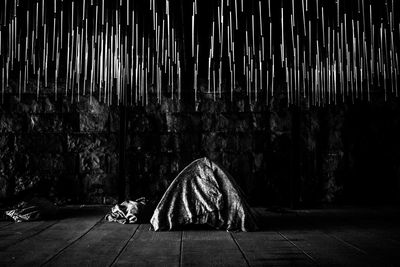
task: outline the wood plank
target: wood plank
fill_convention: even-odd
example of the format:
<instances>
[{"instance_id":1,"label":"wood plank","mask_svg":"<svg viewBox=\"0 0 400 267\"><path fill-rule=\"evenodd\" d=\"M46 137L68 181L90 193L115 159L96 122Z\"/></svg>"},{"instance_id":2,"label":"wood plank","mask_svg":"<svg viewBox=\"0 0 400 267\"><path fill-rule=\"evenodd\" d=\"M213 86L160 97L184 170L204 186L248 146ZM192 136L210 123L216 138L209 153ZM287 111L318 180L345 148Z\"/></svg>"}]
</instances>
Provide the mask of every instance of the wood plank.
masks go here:
<instances>
[{"instance_id":1,"label":"wood plank","mask_svg":"<svg viewBox=\"0 0 400 267\"><path fill-rule=\"evenodd\" d=\"M98 215L88 214L85 216L76 217L62 220L36 235L22 241L5 249L0 251L0 265L10 266L11 265L23 265L34 266L41 265L53 256L78 239L94 226L103 217Z\"/></svg>"},{"instance_id":2,"label":"wood plank","mask_svg":"<svg viewBox=\"0 0 400 267\"><path fill-rule=\"evenodd\" d=\"M182 251L182 266L247 266L246 261L238 247L229 232L212 230L194 230L183 232Z\"/></svg>"},{"instance_id":3,"label":"wood plank","mask_svg":"<svg viewBox=\"0 0 400 267\"><path fill-rule=\"evenodd\" d=\"M378 214L376 217L370 218L371 217L365 218L361 218L357 220L351 220L346 222L345 225L334 227L335 230L342 229L348 230L350 231L354 230L362 232L375 234L381 238L389 239L396 242L400 242L400 218L397 218L397 216L383 216Z\"/></svg>"},{"instance_id":4,"label":"wood plank","mask_svg":"<svg viewBox=\"0 0 400 267\"><path fill-rule=\"evenodd\" d=\"M0 230L0 250L5 250L6 248L24 240L33 236L41 232L51 226L58 222L56 221L32 221L34 222L29 222L13 223L6 226Z\"/></svg>"},{"instance_id":5,"label":"wood plank","mask_svg":"<svg viewBox=\"0 0 400 267\"><path fill-rule=\"evenodd\" d=\"M342 242L359 250L363 251L368 254L372 258L377 260L381 263L378 265L397 265L400 259L399 255L400 247L400 243L396 240L387 239L378 232L374 232L373 230L365 231L355 228L351 229L344 227L340 229L332 229L328 231L327 230L328 234Z\"/></svg>"},{"instance_id":6,"label":"wood plank","mask_svg":"<svg viewBox=\"0 0 400 267\"><path fill-rule=\"evenodd\" d=\"M113 265L118 266L179 266L180 258L181 232L177 231L165 232L155 232L150 230L150 224L142 224L139 228L124 250Z\"/></svg>"},{"instance_id":7,"label":"wood plank","mask_svg":"<svg viewBox=\"0 0 400 267\"><path fill-rule=\"evenodd\" d=\"M308 230L306 231L287 231L281 232L282 235L293 243L297 247L309 255L321 266L330 266L334 265L347 266L372 266L370 265L378 266L379 264L361 251L349 246L338 240L327 235L321 231L315 230Z\"/></svg>"},{"instance_id":8,"label":"wood plank","mask_svg":"<svg viewBox=\"0 0 400 267\"><path fill-rule=\"evenodd\" d=\"M280 234L274 231L261 231L259 232L248 232L234 233L233 235L241 249L244 253L246 258L251 266L313 266L316 264L309 257L287 240L283 238Z\"/></svg>"},{"instance_id":9,"label":"wood plank","mask_svg":"<svg viewBox=\"0 0 400 267\"><path fill-rule=\"evenodd\" d=\"M389 240L392 242L400 244L400 228L398 227L386 227L388 228L374 227L372 228L371 227L365 228L359 229L359 231L362 231L368 233L372 233L381 237Z\"/></svg>"},{"instance_id":10,"label":"wood plank","mask_svg":"<svg viewBox=\"0 0 400 267\"><path fill-rule=\"evenodd\" d=\"M13 222L9 221L0 221L0 229L1 229L11 224L13 224Z\"/></svg>"},{"instance_id":11,"label":"wood plank","mask_svg":"<svg viewBox=\"0 0 400 267\"><path fill-rule=\"evenodd\" d=\"M368 208L357 210L329 210L313 211L314 214L300 214L305 223L308 223L316 229L320 229L326 234L340 242L344 245L366 255L367 261L363 260L367 265L372 265L377 266L397 263L398 259L397 255L400 250L399 233L399 228L397 223L399 222L398 213L396 210L385 210L381 211ZM335 218L333 223L331 218ZM352 260L349 256L347 259Z\"/></svg>"},{"instance_id":12,"label":"wood plank","mask_svg":"<svg viewBox=\"0 0 400 267\"><path fill-rule=\"evenodd\" d=\"M48 262L47 266L110 266L130 239L134 234L139 226L138 224L132 225L134 224L125 225L104 221L97 225L88 233L76 242L64 250L59 254Z\"/></svg>"}]
</instances>

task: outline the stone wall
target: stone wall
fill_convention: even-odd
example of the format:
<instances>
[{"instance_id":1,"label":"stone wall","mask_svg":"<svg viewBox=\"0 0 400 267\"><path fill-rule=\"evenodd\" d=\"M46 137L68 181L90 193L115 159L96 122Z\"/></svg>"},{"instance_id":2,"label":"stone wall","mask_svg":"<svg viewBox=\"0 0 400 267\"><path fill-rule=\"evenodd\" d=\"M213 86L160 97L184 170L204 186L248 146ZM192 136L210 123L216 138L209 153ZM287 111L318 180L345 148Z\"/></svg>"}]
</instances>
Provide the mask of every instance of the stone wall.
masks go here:
<instances>
[{"instance_id":1,"label":"stone wall","mask_svg":"<svg viewBox=\"0 0 400 267\"><path fill-rule=\"evenodd\" d=\"M40 195L48 197L58 202L71 202L94 203L113 202L116 197L116 178L118 174L118 140L119 123L118 116L113 116L118 112L104 105L100 105L94 98L90 105L88 99L82 98L80 104L71 104L71 100L61 96L56 101L52 95L41 96L38 100L34 94L25 94L20 102L15 95L7 94L4 104L0 106L0 199L10 199Z\"/></svg>"},{"instance_id":2,"label":"stone wall","mask_svg":"<svg viewBox=\"0 0 400 267\"><path fill-rule=\"evenodd\" d=\"M269 105L249 104L247 96L236 92L234 102L219 100L213 102L213 96L202 87L197 104L187 97L184 101L173 100L168 95L159 106L153 95L147 107L126 107L126 141L120 127L121 108L117 106L110 107L81 96L80 102L72 104L69 98L59 95L57 101L51 93L44 94L37 100L35 94L25 94L20 102L15 94L6 94L4 104L0 106L0 201L7 201L33 195L41 195L61 203L116 203L123 186L129 198L145 196L155 200L159 199L169 184L182 168L196 158L207 156L223 166L233 175L253 205L280 205L299 206L338 202L350 202L367 199L372 192L379 189L374 199L387 195L387 200L393 200L399 191L399 149L400 119L393 114L399 114L399 102L367 104L362 103L322 108L287 108L284 95L276 95ZM120 178L120 141L125 153L124 177ZM385 176L376 181L379 170Z\"/></svg>"}]
</instances>

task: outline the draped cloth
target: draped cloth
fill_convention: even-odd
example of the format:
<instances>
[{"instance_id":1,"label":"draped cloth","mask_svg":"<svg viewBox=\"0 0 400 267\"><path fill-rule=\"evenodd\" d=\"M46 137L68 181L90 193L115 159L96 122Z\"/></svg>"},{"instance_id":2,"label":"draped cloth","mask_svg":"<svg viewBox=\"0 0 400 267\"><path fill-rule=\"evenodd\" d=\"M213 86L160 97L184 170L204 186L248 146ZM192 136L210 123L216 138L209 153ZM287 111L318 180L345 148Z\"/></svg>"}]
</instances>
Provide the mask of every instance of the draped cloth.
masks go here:
<instances>
[{"instance_id":1,"label":"draped cloth","mask_svg":"<svg viewBox=\"0 0 400 267\"><path fill-rule=\"evenodd\" d=\"M185 225L194 224L205 224L217 229L221 229L229 231L252 231L257 229L256 222L249 206L245 200L244 196L240 189L232 177L218 165L207 158L202 158L194 161L185 168L173 181L165 193L155 209L151 221L152 229L156 231L172 230Z\"/></svg>"}]
</instances>

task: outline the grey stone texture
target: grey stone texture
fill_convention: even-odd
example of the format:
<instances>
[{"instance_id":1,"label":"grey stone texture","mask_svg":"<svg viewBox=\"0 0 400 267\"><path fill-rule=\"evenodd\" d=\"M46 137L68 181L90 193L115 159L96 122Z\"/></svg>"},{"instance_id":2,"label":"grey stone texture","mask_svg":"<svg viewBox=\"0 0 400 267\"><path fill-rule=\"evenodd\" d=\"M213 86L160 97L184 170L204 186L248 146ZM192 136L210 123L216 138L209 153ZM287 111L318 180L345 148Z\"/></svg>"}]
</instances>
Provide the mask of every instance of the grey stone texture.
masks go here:
<instances>
[{"instance_id":1,"label":"grey stone texture","mask_svg":"<svg viewBox=\"0 0 400 267\"><path fill-rule=\"evenodd\" d=\"M81 95L79 103L71 102L71 98L59 94L57 100L49 91L37 99L35 94L24 94L21 101L13 94L6 94L4 104L0 105L0 202L9 199L33 195L41 195L62 203L102 203L111 204L117 202L120 179L120 151L122 146L126 153L125 182L132 198L143 196L158 200L176 175L189 163L196 158L206 156L224 166L233 176L254 205L303 205L339 202L356 196L350 196L351 189L363 182L358 173L364 163L375 163L366 155L385 151L382 147L391 147L378 165L387 167L386 174L395 177L391 182L395 188L399 188L399 148L400 118L393 115L400 110L398 102L367 104L359 103L318 108L296 107L287 107L285 95L276 95L267 105L263 102L249 104L247 95L236 93L232 103L227 96L216 101L206 92L200 92L197 104L187 97L182 101L165 97L160 105L153 96L147 107L127 107L126 112L126 143L121 138L121 107L108 105ZM362 173L366 175L368 170L378 172L376 168L370 166ZM373 183L369 176L367 183ZM381 134L390 132L389 136Z\"/></svg>"}]
</instances>

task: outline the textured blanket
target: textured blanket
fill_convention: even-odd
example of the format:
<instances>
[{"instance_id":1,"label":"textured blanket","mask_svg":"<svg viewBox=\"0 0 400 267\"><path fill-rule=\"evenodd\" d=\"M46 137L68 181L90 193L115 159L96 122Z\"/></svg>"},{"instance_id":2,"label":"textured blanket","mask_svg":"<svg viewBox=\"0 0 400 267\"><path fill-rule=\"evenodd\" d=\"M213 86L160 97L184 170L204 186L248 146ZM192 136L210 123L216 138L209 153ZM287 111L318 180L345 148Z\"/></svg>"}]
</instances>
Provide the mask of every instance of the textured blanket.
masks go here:
<instances>
[{"instance_id":1,"label":"textured blanket","mask_svg":"<svg viewBox=\"0 0 400 267\"><path fill-rule=\"evenodd\" d=\"M34 198L29 201L22 201L16 206L12 209L5 212L6 215L10 217L16 222L21 222L38 220L53 217L57 211L57 207L47 200L43 198Z\"/></svg>"},{"instance_id":2,"label":"textured blanket","mask_svg":"<svg viewBox=\"0 0 400 267\"><path fill-rule=\"evenodd\" d=\"M163 196L156 208L151 219L152 228L156 231L167 230L171 230L184 225L193 224L205 224L213 227L217 229L222 229L230 231L252 231L257 229L254 217L240 189L232 177L218 165L207 158L201 158L188 165L173 181Z\"/></svg>"},{"instance_id":3,"label":"textured blanket","mask_svg":"<svg viewBox=\"0 0 400 267\"><path fill-rule=\"evenodd\" d=\"M125 224L136 223L141 216L143 216L143 214L147 204L147 200L143 197L134 201L128 200L130 201L124 201L123 203L115 205L111 210L105 217L106 220L112 222L117 222L123 224Z\"/></svg>"}]
</instances>

